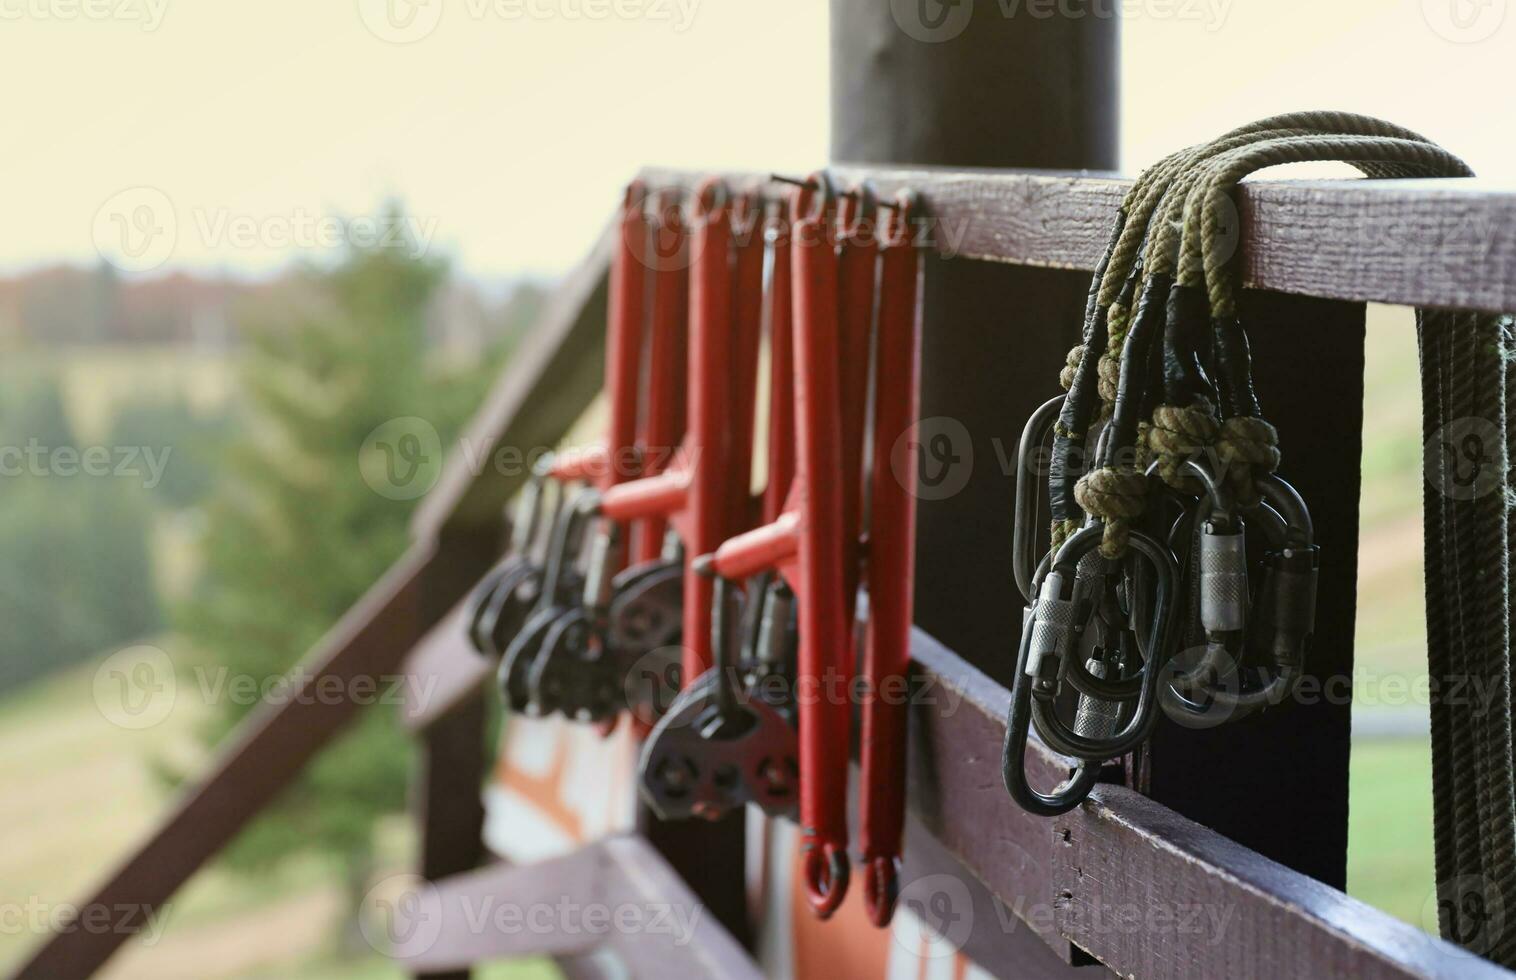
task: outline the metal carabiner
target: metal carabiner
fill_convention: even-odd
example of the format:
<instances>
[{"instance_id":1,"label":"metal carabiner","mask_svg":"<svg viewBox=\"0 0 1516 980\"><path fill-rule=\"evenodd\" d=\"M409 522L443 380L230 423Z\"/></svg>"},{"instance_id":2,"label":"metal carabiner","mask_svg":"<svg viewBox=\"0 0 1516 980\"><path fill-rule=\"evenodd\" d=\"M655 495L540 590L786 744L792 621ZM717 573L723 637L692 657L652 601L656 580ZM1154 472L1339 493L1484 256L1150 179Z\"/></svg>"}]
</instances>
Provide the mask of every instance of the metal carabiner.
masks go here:
<instances>
[{"instance_id":1,"label":"metal carabiner","mask_svg":"<svg viewBox=\"0 0 1516 980\"><path fill-rule=\"evenodd\" d=\"M1034 574L1039 561L1038 548L1041 530L1037 525L1038 498L1041 484L1035 477L1032 456L1040 448L1059 417L1067 395L1061 394L1048 400L1029 417L1018 443L1013 534L1013 565L1016 582L1026 602L1032 602Z\"/></svg>"},{"instance_id":2,"label":"metal carabiner","mask_svg":"<svg viewBox=\"0 0 1516 980\"><path fill-rule=\"evenodd\" d=\"M1098 780L1101 764L1085 760L1077 760L1069 778L1048 794L1034 789L1026 777L1025 756L1030 733L1032 679L1027 670L1031 650L1036 591L1051 566L1052 557L1049 553L1034 572L1033 601L1024 609L1022 631L1012 687L1002 758L1003 783L1011 797L1028 812L1041 816L1056 816L1071 810L1085 799Z\"/></svg>"},{"instance_id":3,"label":"metal carabiner","mask_svg":"<svg viewBox=\"0 0 1516 980\"><path fill-rule=\"evenodd\" d=\"M1183 725L1209 727L1235 720L1286 699L1295 688L1303 674L1306 651L1314 626L1319 550L1313 543L1313 528L1304 502L1288 483L1270 473L1257 478L1259 500L1243 511L1261 531L1269 546L1263 577L1250 606L1246 562L1239 541L1202 561L1201 575L1202 619L1208 642L1204 661L1165 685L1162 704L1166 713ZM1272 675L1256 688L1244 690L1238 668L1243 654L1261 656L1273 669ZM1234 658L1220 641L1223 626L1234 627L1244 646ZM1236 677L1236 689L1217 684L1222 677ZM1206 582L1207 575L1221 580Z\"/></svg>"},{"instance_id":4,"label":"metal carabiner","mask_svg":"<svg viewBox=\"0 0 1516 980\"><path fill-rule=\"evenodd\" d=\"M512 631L517 628L535 596L524 595L522 587L526 580L540 573L540 565L533 561L532 551L542 519L545 474L535 469L519 495L509 541L504 558L480 579L468 598L468 636L476 651L491 656L499 656L499 649L496 643L497 629Z\"/></svg>"},{"instance_id":5,"label":"metal carabiner","mask_svg":"<svg viewBox=\"0 0 1516 980\"><path fill-rule=\"evenodd\" d=\"M1074 602L1063 595L1064 583L1076 579L1079 560L1099 546L1104 526L1094 521L1075 533L1054 556L1051 569L1038 587L1038 601L1030 622L1031 639L1023 671L1030 682L1032 723L1042 740L1058 753L1098 763L1127 753L1146 739L1157 719L1159 677L1166 659L1170 609L1176 577L1175 560L1166 547L1141 531L1132 530L1130 551L1146 560L1153 578L1153 613L1146 646L1147 657L1134 710L1122 729L1108 736L1091 736L1073 729L1059 717L1055 703L1071 660L1078 659L1072 643L1075 637Z\"/></svg>"},{"instance_id":6,"label":"metal carabiner","mask_svg":"<svg viewBox=\"0 0 1516 980\"><path fill-rule=\"evenodd\" d=\"M1270 474L1258 479L1259 499L1243 511L1270 546L1262 584L1254 591L1248 587L1248 569L1241 522L1217 517L1216 509L1226 510L1220 485L1205 468L1191 462L1191 471L1204 481L1214 506L1211 517L1201 522L1197 539L1199 620L1206 639L1206 652L1198 663L1186 667L1164 686L1163 709L1175 720L1190 727L1212 727L1280 702L1293 690L1302 673L1306 646L1313 628L1317 550L1313 544L1311 522L1303 501L1286 482ZM1276 672L1255 688L1243 690L1242 660L1256 655L1270 663Z\"/></svg>"},{"instance_id":7,"label":"metal carabiner","mask_svg":"<svg viewBox=\"0 0 1516 980\"><path fill-rule=\"evenodd\" d=\"M533 715L560 713L575 721L600 724L613 720L620 707L620 695L623 685L607 643L613 565L621 552L622 527L617 523L604 521L592 542L583 580L583 594L580 603L564 610L546 632L527 672L528 710ZM591 499L583 506L593 511L597 501Z\"/></svg>"}]
</instances>

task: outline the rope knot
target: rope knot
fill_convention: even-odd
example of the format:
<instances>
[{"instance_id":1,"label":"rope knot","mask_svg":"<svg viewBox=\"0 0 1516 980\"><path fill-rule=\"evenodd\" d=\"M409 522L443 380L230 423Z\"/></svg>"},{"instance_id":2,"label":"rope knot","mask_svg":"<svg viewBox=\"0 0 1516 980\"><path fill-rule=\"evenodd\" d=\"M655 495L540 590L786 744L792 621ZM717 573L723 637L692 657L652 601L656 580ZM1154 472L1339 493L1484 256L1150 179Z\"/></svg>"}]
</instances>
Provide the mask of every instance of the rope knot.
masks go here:
<instances>
[{"instance_id":1,"label":"rope knot","mask_svg":"<svg viewBox=\"0 0 1516 980\"><path fill-rule=\"evenodd\" d=\"M1189 406L1159 405L1154 410L1151 425L1147 432L1149 449L1158 462L1158 473L1166 484L1181 491L1199 494L1203 489L1199 480L1185 470L1184 463L1216 443L1221 428L1209 403L1202 399Z\"/></svg>"},{"instance_id":2,"label":"rope knot","mask_svg":"<svg viewBox=\"0 0 1516 980\"><path fill-rule=\"evenodd\" d=\"M1142 514L1146 504L1147 492L1147 477L1140 471L1130 465L1093 469L1078 481L1075 488L1075 500L1085 512L1101 520L1105 527L1100 551L1106 558L1119 558L1126 552L1129 535L1129 522Z\"/></svg>"},{"instance_id":3,"label":"rope knot","mask_svg":"<svg viewBox=\"0 0 1516 980\"><path fill-rule=\"evenodd\" d=\"M1098 386L1099 394L1103 403L1109 405L1115 402L1118 388L1120 368L1119 355L1108 352L1101 356L1098 365Z\"/></svg>"},{"instance_id":4,"label":"rope knot","mask_svg":"<svg viewBox=\"0 0 1516 980\"><path fill-rule=\"evenodd\" d=\"M1223 421L1216 445L1219 463L1224 467L1227 479L1237 492L1240 503L1247 503L1258 498L1251 478L1254 471L1273 473L1280 463L1277 429L1263 419L1249 416L1236 416Z\"/></svg>"},{"instance_id":5,"label":"rope knot","mask_svg":"<svg viewBox=\"0 0 1516 980\"><path fill-rule=\"evenodd\" d=\"M1067 353L1065 365L1059 374L1059 383L1066 390L1071 390L1074 379L1087 352L1087 345L1080 344L1075 346Z\"/></svg>"}]
</instances>

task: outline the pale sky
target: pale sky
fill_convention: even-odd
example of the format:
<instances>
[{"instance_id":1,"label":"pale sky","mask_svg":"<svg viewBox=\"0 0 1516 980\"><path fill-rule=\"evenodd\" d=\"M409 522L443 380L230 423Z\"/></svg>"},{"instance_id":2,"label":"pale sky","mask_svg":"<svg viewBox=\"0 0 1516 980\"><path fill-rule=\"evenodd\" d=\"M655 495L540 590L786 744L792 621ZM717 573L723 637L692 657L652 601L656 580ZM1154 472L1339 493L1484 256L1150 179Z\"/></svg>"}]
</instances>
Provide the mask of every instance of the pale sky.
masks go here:
<instances>
[{"instance_id":1,"label":"pale sky","mask_svg":"<svg viewBox=\"0 0 1516 980\"><path fill-rule=\"evenodd\" d=\"M557 273L578 259L613 206L620 186L642 163L805 170L824 162L827 143L827 16L821 0L0 0L0 77L7 92L0 269L62 260L93 263L117 242L173 224L157 251L133 251L152 275L174 267L264 273L302 254L320 254L333 216L371 216L386 195L403 197L422 235L469 273L488 278ZM1134 169L1172 149L1273 111L1332 107L1375 113L1428 132L1489 176L1516 179L1509 67L1516 59L1516 0L1081 0L1101 11L1123 5L1124 163ZM979 0L974 16L1002 16L1017 0Z\"/></svg>"}]
</instances>

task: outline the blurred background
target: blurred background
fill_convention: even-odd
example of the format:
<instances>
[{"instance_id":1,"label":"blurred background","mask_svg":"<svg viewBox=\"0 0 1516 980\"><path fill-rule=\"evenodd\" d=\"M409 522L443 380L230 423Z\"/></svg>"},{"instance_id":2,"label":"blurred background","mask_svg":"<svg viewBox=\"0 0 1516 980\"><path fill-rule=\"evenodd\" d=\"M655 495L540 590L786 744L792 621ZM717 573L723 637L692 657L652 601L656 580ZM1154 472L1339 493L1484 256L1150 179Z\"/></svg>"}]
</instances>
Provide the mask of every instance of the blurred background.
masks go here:
<instances>
[{"instance_id":1,"label":"blurred background","mask_svg":"<svg viewBox=\"0 0 1516 980\"><path fill-rule=\"evenodd\" d=\"M420 416L450 443L531 323L555 281L588 247L640 164L807 170L827 159L827 16L819 0L674 0L617 7L584 0L361 0L227 4L224 0L0 0L0 67L12 140L0 162L6 233L0 236L0 706L0 908L0 972L20 959L55 906L77 897L157 820L180 782L257 699L221 686L229 676L274 677L289 667L403 549L412 501L374 490L359 471L359 446L385 420ZM1503 0L1386 0L1330 5L1304 0L1151 1L1094 6L1123 9L1123 166L1132 172L1173 149L1280 110L1331 107L1380 115L1419 130L1465 157L1482 177L1516 178L1516 133L1481 109L1508 86L1516 32ZM379 708L179 897L160 935L129 947L108 968L109 977L398 977L360 934L353 909L372 884L408 864L412 843L403 810L409 743ZM1431 817L1421 570L1421 456L1416 354L1409 310L1370 310L1349 891L1424 928L1432 895ZM114 657L140 662L145 646L183 677L171 710L143 725L100 709ZM498 976L550 975L546 964L499 969Z\"/></svg>"}]
</instances>

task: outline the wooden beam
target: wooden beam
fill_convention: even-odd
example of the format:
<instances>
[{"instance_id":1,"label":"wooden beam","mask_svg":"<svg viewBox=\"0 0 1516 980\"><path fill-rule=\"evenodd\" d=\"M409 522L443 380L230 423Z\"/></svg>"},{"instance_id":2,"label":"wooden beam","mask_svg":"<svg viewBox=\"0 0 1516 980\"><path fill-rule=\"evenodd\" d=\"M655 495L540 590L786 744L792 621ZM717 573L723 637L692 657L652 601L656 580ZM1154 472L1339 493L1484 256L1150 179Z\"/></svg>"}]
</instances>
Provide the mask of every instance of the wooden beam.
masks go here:
<instances>
[{"instance_id":1,"label":"wooden beam","mask_svg":"<svg viewBox=\"0 0 1516 980\"><path fill-rule=\"evenodd\" d=\"M1248 287L1333 299L1499 312L1516 311L1516 189L1490 181L1472 179L1245 181L1240 192L1242 270ZM883 194L908 186L923 192L936 219L933 243L946 256L1092 271L1109 237L1111 222L1131 180L1113 173L886 167L840 164L832 169L842 180L870 179ZM689 182L695 175L677 170L649 169L644 178L665 183ZM1042 322L1021 321L1008 313L1007 330L1043 330ZM733 181L758 181L760 173L733 173Z\"/></svg>"},{"instance_id":2,"label":"wooden beam","mask_svg":"<svg viewBox=\"0 0 1516 980\"><path fill-rule=\"evenodd\" d=\"M603 381L608 269L620 222L612 222L605 228L587 258L559 284L545 313L513 354L504 373L449 454L438 482L418 506L413 522L414 535L421 539L438 533L444 526L477 527L499 521L500 510L529 476L529 464L539 452L554 449L599 393Z\"/></svg>"},{"instance_id":3,"label":"wooden beam","mask_svg":"<svg viewBox=\"0 0 1516 980\"><path fill-rule=\"evenodd\" d=\"M756 980L761 974L741 946L703 908L696 896L644 840L630 835L585 846L565 856L529 865L492 867L441 881L411 904L417 921L404 924L405 941L398 943L391 954L409 970L428 973L461 970L487 960L528 956L560 956L580 965L575 975L594 975L595 960L620 969L601 974L635 977L702 977Z\"/></svg>"},{"instance_id":4,"label":"wooden beam","mask_svg":"<svg viewBox=\"0 0 1516 980\"><path fill-rule=\"evenodd\" d=\"M420 640L406 661L405 672L410 679L401 713L402 723L413 732L422 732L436 722L480 697L497 672L497 663L474 650L465 632L465 602L459 602L441 621Z\"/></svg>"},{"instance_id":5,"label":"wooden beam","mask_svg":"<svg viewBox=\"0 0 1516 980\"><path fill-rule=\"evenodd\" d=\"M918 682L913 710L913 743L909 769L909 796L915 817L951 856L938 873L971 875L997 900L1055 945L1069 941L1117 973L1149 980L1202 976L1349 976L1371 978L1512 978L1513 974L1238 844L1124 787L1101 785L1084 805L1061 817L1046 820L1024 814L1002 788L999 766L1009 692L919 630L912 639ZM1036 742L1027 755L1034 783L1049 787L1066 768ZM989 910L973 908L975 928L1012 929Z\"/></svg>"},{"instance_id":6,"label":"wooden beam","mask_svg":"<svg viewBox=\"0 0 1516 980\"><path fill-rule=\"evenodd\" d=\"M355 700L322 692L353 690L353 682L362 679L384 691L386 674L396 674L405 654L426 627L422 597L437 568L437 552L429 541L415 544L330 631L303 662L296 685L282 704L263 704L225 741L207 775L183 794L173 811L135 852L78 906L82 916L131 909L136 924L146 912L161 910L178 888L284 788L310 759L343 729L363 707ZM13 976L39 980L92 975L136 929L135 925L102 930L78 928L66 921Z\"/></svg>"}]
</instances>

